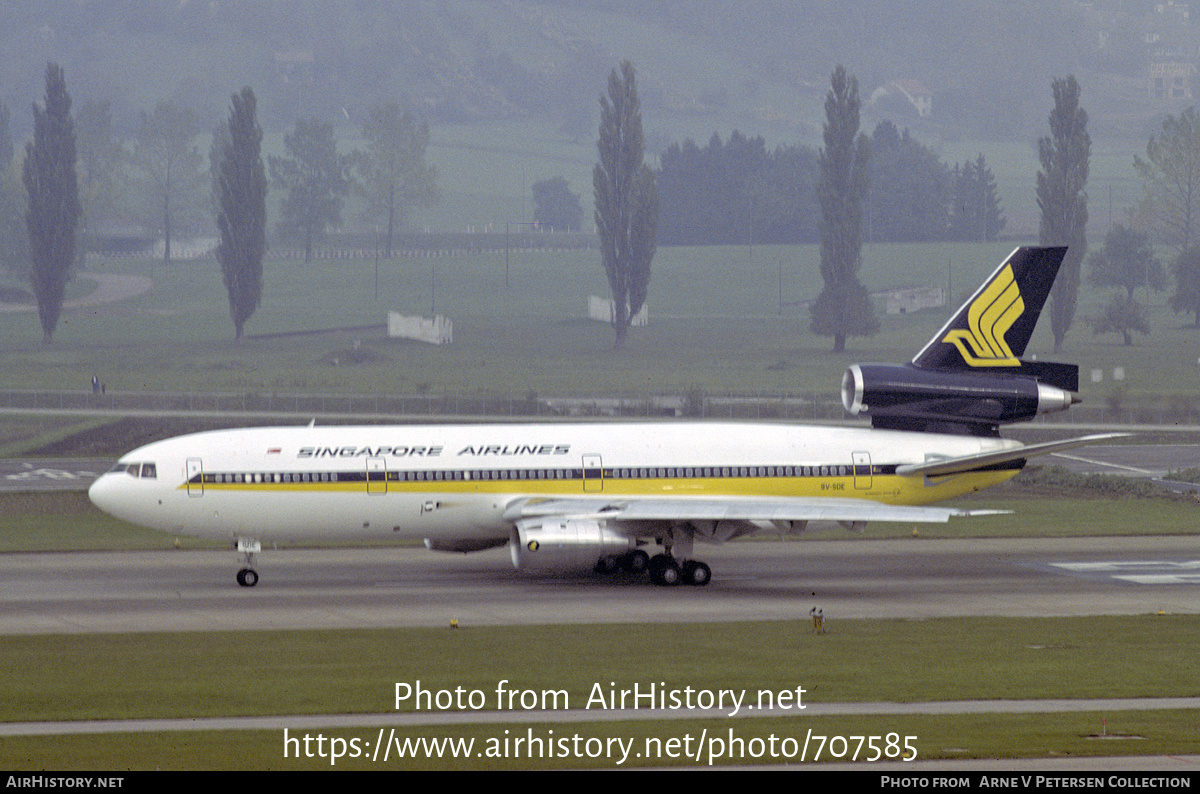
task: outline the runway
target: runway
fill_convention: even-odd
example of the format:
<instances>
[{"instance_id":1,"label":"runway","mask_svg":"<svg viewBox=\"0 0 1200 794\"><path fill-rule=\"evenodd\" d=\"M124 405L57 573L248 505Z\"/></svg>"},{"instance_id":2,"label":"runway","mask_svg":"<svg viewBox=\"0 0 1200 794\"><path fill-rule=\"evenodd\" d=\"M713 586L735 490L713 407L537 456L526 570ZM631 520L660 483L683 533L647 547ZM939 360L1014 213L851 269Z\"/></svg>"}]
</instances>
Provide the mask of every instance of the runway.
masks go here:
<instances>
[{"instance_id":1,"label":"runway","mask_svg":"<svg viewBox=\"0 0 1200 794\"><path fill-rule=\"evenodd\" d=\"M485 625L808 619L810 608L821 608L827 621L861 618L928 618L962 616L1057 616L1200 612L1200 537L1113 538L742 542L703 549L715 575L708 587L655 587L642 578L532 577L512 569L505 549L464 556L433 553L421 548L392 548L272 551L266 548L259 558L260 585L251 589L235 585L236 556L233 551L190 551L28 554L0 554L0 632L5 634L359 628L408 626Z\"/></svg>"}]
</instances>

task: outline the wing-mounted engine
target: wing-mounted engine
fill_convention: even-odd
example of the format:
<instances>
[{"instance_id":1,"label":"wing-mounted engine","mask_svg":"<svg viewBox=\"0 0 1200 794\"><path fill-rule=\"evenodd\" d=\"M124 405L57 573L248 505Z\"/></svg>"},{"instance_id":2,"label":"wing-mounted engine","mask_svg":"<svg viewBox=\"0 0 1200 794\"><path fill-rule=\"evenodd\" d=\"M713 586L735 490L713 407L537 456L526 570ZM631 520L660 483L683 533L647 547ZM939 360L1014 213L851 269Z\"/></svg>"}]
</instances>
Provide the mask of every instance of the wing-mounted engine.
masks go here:
<instances>
[{"instance_id":1,"label":"wing-mounted engine","mask_svg":"<svg viewBox=\"0 0 1200 794\"><path fill-rule=\"evenodd\" d=\"M593 569L599 560L629 551L635 544L634 539L622 532L609 528L605 522L592 519L548 518L517 522L509 545L514 568L524 570L557 571L580 571Z\"/></svg>"},{"instance_id":2,"label":"wing-mounted engine","mask_svg":"<svg viewBox=\"0 0 1200 794\"><path fill-rule=\"evenodd\" d=\"M423 541L427 549L434 551L458 553L466 554L490 549L505 545L509 542L503 539L487 538L435 539L427 538Z\"/></svg>"},{"instance_id":3,"label":"wing-mounted engine","mask_svg":"<svg viewBox=\"0 0 1200 794\"><path fill-rule=\"evenodd\" d=\"M1076 365L1021 360L1067 250L1063 247L1018 247L907 365L865 364L850 366L842 381L843 406L851 415L868 414L877 428L990 435L998 435L998 425L1030 419L1042 413L1064 410L1078 401L1078 369Z\"/></svg>"},{"instance_id":4,"label":"wing-mounted engine","mask_svg":"<svg viewBox=\"0 0 1200 794\"><path fill-rule=\"evenodd\" d=\"M906 365L856 364L847 369L842 381L842 399L845 410L853 415L869 415L875 428L960 433L995 436L999 425L1032 419L1040 414L1065 410L1079 400L1073 392L1031 376L926 370Z\"/></svg>"}]
</instances>

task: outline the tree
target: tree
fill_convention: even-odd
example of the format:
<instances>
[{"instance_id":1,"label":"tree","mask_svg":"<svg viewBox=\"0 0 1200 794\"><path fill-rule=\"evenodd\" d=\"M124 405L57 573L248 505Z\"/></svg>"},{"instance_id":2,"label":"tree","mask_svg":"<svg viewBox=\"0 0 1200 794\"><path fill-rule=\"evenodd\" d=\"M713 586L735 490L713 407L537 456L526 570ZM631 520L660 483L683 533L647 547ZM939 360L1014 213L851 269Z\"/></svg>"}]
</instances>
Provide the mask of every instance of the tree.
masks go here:
<instances>
[{"instance_id":1,"label":"tree","mask_svg":"<svg viewBox=\"0 0 1200 794\"><path fill-rule=\"evenodd\" d=\"M343 197L349 194L354 183L350 175L350 169L355 159L354 155L340 155L337 151L332 124L323 123L315 119L297 119L295 129L284 138L285 158L269 156L269 167L272 186L287 191L280 205L281 214L280 227L284 233L300 235L304 241L306 263L311 261L314 240L322 238L327 227L340 225Z\"/></svg>"},{"instance_id":2,"label":"tree","mask_svg":"<svg viewBox=\"0 0 1200 794\"><path fill-rule=\"evenodd\" d=\"M1006 225L1007 221L1001 209L994 177L981 152L974 163L969 161L954 168L954 208L952 222L952 238L965 241L994 241Z\"/></svg>"},{"instance_id":3,"label":"tree","mask_svg":"<svg viewBox=\"0 0 1200 794\"><path fill-rule=\"evenodd\" d=\"M1131 297L1116 291L1111 297L1102 314L1091 322L1095 334L1110 333L1122 333L1125 346L1132 346L1132 334L1135 330L1144 335L1149 335L1149 328L1144 309Z\"/></svg>"},{"instance_id":4,"label":"tree","mask_svg":"<svg viewBox=\"0 0 1200 794\"><path fill-rule=\"evenodd\" d=\"M660 243L682 245L719 245L817 242L815 189L817 161L816 150L787 145L768 152L763 137L749 137L735 130L725 143L715 132L703 149L690 139L670 145L660 157L661 166L655 177L662 208L658 230Z\"/></svg>"},{"instance_id":5,"label":"tree","mask_svg":"<svg viewBox=\"0 0 1200 794\"><path fill-rule=\"evenodd\" d=\"M1082 263L1087 253L1086 228L1088 218L1086 186L1090 159L1090 137L1087 132L1087 114L1079 105L1080 87L1073 75L1052 81L1054 107L1049 116L1051 135L1039 139L1040 170L1037 176L1037 197L1041 214L1040 241L1042 245L1069 247L1058 273L1050 298L1050 312L1056 352L1060 349L1074 318Z\"/></svg>"},{"instance_id":6,"label":"tree","mask_svg":"<svg viewBox=\"0 0 1200 794\"><path fill-rule=\"evenodd\" d=\"M28 237L25 221L27 202L22 181L22 167L20 162L15 161L13 144L9 127L9 112L6 104L0 101L0 265L7 270L24 278L28 272Z\"/></svg>"},{"instance_id":7,"label":"tree","mask_svg":"<svg viewBox=\"0 0 1200 794\"><path fill-rule=\"evenodd\" d=\"M1188 108L1179 117L1169 116L1163 121L1161 135L1151 138L1147 145L1147 160L1135 156L1134 166L1143 182L1144 197L1139 208L1140 216L1161 234L1163 240L1183 254L1191 247L1200 211L1200 122L1194 108Z\"/></svg>"},{"instance_id":8,"label":"tree","mask_svg":"<svg viewBox=\"0 0 1200 794\"><path fill-rule=\"evenodd\" d=\"M126 153L123 146L114 138L109 101L95 102L90 100L83 103L76 115L78 170L83 226L86 236L94 237L97 220L114 209Z\"/></svg>"},{"instance_id":9,"label":"tree","mask_svg":"<svg viewBox=\"0 0 1200 794\"><path fill-rule=\"evenodd\" d=\"M582 225L583 212L578 195L572 193L565 177L560 176L534 183L532 187L532 196L535 208L533 218L534 222L542 227L560 231L579 230Z\"/></svg>"},{"instance_id":10,"label":"tree","mask_svg":"<svg viewBox=\"0 0 1200 794\"><path fill-rule=\"evenodd\" d=\"M659 206L654 173L644 162L644 141L634 65L625 60L609 77L608 96L600 96L601 112L598 146L598 162L594 169L595 218L602 257L614 304L612 322L615 332L615 348L622 348L632 319L644 305L647 293L651 261L655 253Z\"/></svg>"},{"instance_id":11,"label":"tree","mask_svg":"<svg viewBox=\"0 0 1200 794\"><path fill-rule=\"evenodd\" d=\"M876 241L925 241L946 239L949 231L952 182L950 171L933 152L911 137L907 129L901 134L891 121L883 121L878 124L872 135L870 149L869 237Z\"/></svg>"},{"instance_id":12,"label":"tree","mask_svg":"<svg viewBox=\"0 0 1200 794\"><path fill-rule=\"evenodd\" d=\"M141 172L145 186L145 195L154 202L147 215L157 219L164 237L164 263L170 264L173 232L179 222L198 213L205 177L203 156L195 142L200 132L200 121L194 110L167 102L160 102L151 115L143 111L132 158L133 165Z\"/></svg>"},{"instance_id":13,"label":"tree","mask_svg":"<svg viewBox=\"0 0 1200 794\"><path fill-rule=\"evenodd\" d=\"M1117 223L1106 236L1104 248L1088 258L1093 283L1102 287L1119 287L1126 291L1128 299L1132 302L1134 289L1141 287L1163 291L1167 285L1163 266L1154 255L1148 235Z\"/></svg>"},{"instance_id":14,"label":"tree","mask_svg":"<svg viewBox=\"0 0 1200 794\"><path fill-rule=\"evenodd\" d=\"M70 112L71 104L62 67L51 62L46 69L46 88L44 109L34 105L34 138L27 144L23 175L28 203L26 218L31 261L30 279L37 300L45 344L50 343L60 315L66 283L75 260L77 226L81 213L76 172L75 130Z\"/></svg>"},{"instance_id":15,"label":"tree","mask_svg":"<svg viewBox=\"0 0 1200 794\"><path fill-rule=\"evenodd\" d=\"M260 304L262 288L262 263L266 249L266 177L261 154L262 131L256 120L256 96L248 86L232 96L229 118L225 134L220 136L222 147L219 160L219 183L214 190L220 200L217 221L221 239L216 254L221 266L237 340L242 338L244 324Z\"/></svg>"},{"instance_id":16,"label":"tree","mask_svg":"<svg viewBox=\"0 0 1200 794\"><path fill-rule=\"evenodd\" d=\"M869 336L877 333L879 325L865 288L856 278L861 262L863 206L869 183L870 144L865 134L859 134L859 99L857 82L840 64L833 73L825 105L824 147L820 154L820 173L817 191L821 212L821 244L820 267L825 286L811 308L813 334L834 337L834 351L844 351L846 336Z\"/></svg>"},{"instance_id":17,"label":"tree","mask_svg":"<svg viewBox=\"0 0 1200 794\"><path fill-rule=\"evenodd\" d=\"M14 153L14 144L11 136L10 121L10 113L6 104L0 100L0 172L7 168L12 160Z\"/></svg>"},{"instance_id":18,"label":"tree","mask_svg":"<svg viewBox=\"0 0 1200 794\"><path fill-rule=\"evenodd\" d=\"M417 124L411 112L402 113L396 103L370 107L369 117L362 131L368 147L358 160L367 199L366 214L371 217L385 217L387 226L385 249L390 258L393 248L394 227L403 227L412 208L429 206L437 202L436 170L424 161L430 136L428 122Z\"/></svg>"},{"instance_id":19,"label":"tree","mask_svg":"<svg viewBox=\"0 0 1200 794\"><path fill-rule=\"evenodd\" d=\"M1177 257L1173 265L1176 284L1176 290L1170 301L1171 308L1176 313L1190 312L1194 314L1194 326L1200 327L1200 247L1191 247Z\"/></svg>"}]
</instances>

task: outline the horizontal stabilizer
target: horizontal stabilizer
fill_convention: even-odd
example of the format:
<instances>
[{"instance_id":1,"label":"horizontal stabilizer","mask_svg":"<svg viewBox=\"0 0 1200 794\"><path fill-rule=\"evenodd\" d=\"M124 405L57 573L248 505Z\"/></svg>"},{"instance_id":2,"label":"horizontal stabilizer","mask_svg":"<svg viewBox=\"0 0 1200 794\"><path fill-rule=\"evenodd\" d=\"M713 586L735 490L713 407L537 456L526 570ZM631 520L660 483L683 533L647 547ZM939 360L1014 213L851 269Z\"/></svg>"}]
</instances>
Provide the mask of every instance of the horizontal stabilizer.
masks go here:
<instances>
[{"instance_id":1,"label":"horizontal stabilizer","mask_svg":"<svg viewBox=\"0 0 1200 794\"><path fill-rule=\"evenodd\" d=\"M900 476L911 476L915 475L934 476L947 475L976 470L1013 461L1054 453L1077 447L1120 438L1129 437L1124 433L1090 435L1077 438L1031 445L993 452L943 459L932 459L920 464L910 464L898 466L896 472Z\"/></svg>"}]
</instances>

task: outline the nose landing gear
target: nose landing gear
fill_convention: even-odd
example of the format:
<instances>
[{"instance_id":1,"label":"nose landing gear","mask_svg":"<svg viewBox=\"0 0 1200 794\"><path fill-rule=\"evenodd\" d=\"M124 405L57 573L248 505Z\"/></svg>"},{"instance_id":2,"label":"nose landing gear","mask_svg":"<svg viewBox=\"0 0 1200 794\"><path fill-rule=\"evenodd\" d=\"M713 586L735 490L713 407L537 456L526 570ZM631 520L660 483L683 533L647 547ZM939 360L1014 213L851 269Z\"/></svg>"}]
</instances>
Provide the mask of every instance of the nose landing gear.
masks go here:
<instances>
[{"instance_id":1,"label":"nose landing gear","mask_svg":"<svg viewBox=\"0 0 1200 794\"><path fill-rule=\"evenodd\" d=\"M236 573L236 581L240 587L253 587L259 582L259 576L254 567L255 555L261 551L261 543L256 540L238 538L236 545L237 550L242 559L243 567Z\"/></svg>"}]
</instances>

